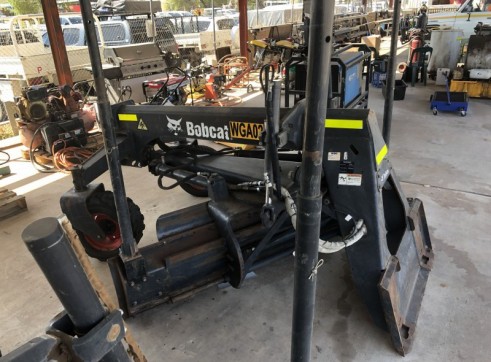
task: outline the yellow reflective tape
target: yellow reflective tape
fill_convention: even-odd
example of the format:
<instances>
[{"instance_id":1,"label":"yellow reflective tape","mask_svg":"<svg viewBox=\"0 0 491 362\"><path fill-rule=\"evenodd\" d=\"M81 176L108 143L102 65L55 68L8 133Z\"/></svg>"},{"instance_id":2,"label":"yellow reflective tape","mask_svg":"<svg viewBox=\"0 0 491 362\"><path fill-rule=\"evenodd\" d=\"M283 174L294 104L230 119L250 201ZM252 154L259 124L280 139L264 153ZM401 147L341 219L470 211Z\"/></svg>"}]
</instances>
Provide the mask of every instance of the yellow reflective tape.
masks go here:
<instances>
[{"instance_id":1,"label":"yellow reflective tape","mask_svg":"<svg viewBox=\"0 0 491 362\"><path fill-rule=\"evenodd\" d=\"M342 119L326 119L325 122L325 128L329 128L348 129L363 129L363 122L362 120Z\"/></svg>"},{"instance_id":2,"label":"yellow reflective tape","mask_svg":"<svg viewBox=\"0 0 491 362\"><path fill-rule=\"evenodd\" d=\"M137 116L136 114L118 114L118 117L119 121L138 121Z\"/></svg>"},{"instance_id":3,"label":"yellow reflective tape","mask_svg":"<svg viewBox=\"0 0 491 362\"><path fill-rule=\"evenodd\" d=\"M376 157L376 162L377 166L379 165L387 154L388 153L388 149L386 145L384 145L380 151L378 153Z\"/></svg>"}]
</instances>

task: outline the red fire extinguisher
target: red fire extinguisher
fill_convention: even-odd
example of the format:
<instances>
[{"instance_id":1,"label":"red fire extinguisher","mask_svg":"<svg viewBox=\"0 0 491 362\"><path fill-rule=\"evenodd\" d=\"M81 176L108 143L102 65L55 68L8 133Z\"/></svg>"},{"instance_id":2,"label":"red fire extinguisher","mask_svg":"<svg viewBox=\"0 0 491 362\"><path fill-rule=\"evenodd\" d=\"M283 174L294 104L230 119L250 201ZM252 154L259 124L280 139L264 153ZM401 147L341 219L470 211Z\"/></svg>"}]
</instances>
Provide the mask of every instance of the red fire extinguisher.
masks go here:
<instances>
[{"instance_id":1,"label":"red fire extinguisher","mask_svg":"<svg viewBox=\"0 0 491 362\"><path fill-rule=\"evenodd\" d=\"M418 53L414 53L414 50L423 46L424 45L423 36L423 35L420 29L413 29L415 30L411 32L410 37L410 52L412 59L409 59L409 63L414 63L418 62L419 58L419 54Z\"/></svg>"}]
</instances>

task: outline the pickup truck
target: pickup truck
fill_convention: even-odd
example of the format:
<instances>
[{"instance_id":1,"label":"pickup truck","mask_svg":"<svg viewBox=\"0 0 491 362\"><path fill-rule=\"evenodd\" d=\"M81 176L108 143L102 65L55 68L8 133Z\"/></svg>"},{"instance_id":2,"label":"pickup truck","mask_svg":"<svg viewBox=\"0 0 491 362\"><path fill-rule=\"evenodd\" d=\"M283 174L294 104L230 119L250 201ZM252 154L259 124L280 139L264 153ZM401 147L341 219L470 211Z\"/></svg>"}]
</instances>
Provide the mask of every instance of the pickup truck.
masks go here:
<instances>
[{"instance_id":1,"label":"pickup truck","mask_svg":"<svg viewBox=\"0 0 491 362\"><path fill-rule=\"evenodd\" d=\"M15 111L14 96L19 95L23 86L52 82L56 83L56 72L50 47L48 35L42 25L42 16L18 16L10 18L7 24L0 24L0 119L4 121L6 112L13 123ZM96 26L99 30L98 37L104 41L103 46L120 46L132 44L153 42L153 38L149 38L147 34L147 18L134 18L117 20L95 21ZM91 78L89 53L86 45L85 33L82 24L61 26L67 50L67 54L72 72L74 82L86 80ZM169 55L166 59L168 65L178 64L178 58L174 58L173 54L178 54L178 47L166 18L155 18L156 43L162 51L166 51ZM2 108L2 102L8 107Z\"/></svg>"},{"instance_id":2,"label":"pickup truck","mask_svg":"<svg viewBox=\"0 0 491 362\"><path fill-rule=\"evenodd\" d=\"M108 20L96 22L97 36L100 44L104 46L120 46L140 43L153 42L153 38L148 37L146 26L146 19L142 18L136 18L132 19ZM173 35L170 22L163 18L155 18L156 38L156 44L164 51L177 54L178 47ZM86 41L84 28L81 23L76 25L71 25L63 26L62 29L66 46L86 46ZM42 34L44 46L49 47L49 41L47 32Z\"/></svg>"},{"instance_id":3,"label":"pickup truck","mask_svg":"<svg viewBox=\"0 0 491 362\"><path fill-rule=\"evenodd\" d=\"M200 63L202 54L214 54L214 41L216 40L216 48L229 46L233 49L238 48L238 42L233 42L232 39L233 28L236 27L236 18L228 17L215 16L215 37L213 31L213 25L212 18L208 17L194 16L182 17L168 17L167 19L171 21L173 26L175 40L179 46L179 50L182 58L189 61L192 65L196 65ZM238 41L238 33L236 37Z\"/></svg>"},{"instance_id":4,"label":"pickup truck","mask_svg":"<svg viewBox=\"0 0 491 362\"><path fill-rule=\"evenodd\" d=\"M491 23L491 0L466 0L455 12L446 12L432 13L428 14L428 28L433 28L438 27L442 28L447 27L463 30L464 38L468 38L474 34L474 29L478 22L487 23Z\"/></svg>"}]
</instances>

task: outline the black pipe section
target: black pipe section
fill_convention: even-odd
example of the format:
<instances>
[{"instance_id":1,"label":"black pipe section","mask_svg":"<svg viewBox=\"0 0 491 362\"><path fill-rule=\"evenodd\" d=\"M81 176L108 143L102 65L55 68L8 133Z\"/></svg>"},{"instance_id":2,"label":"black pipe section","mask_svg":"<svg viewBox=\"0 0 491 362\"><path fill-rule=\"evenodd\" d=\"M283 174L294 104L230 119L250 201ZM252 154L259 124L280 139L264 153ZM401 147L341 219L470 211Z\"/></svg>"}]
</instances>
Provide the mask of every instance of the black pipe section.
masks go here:
<instances>
[{"instance_id":1,"label":"black pipe section","mask_svg":"<svg viewBox=\"0 0 491 362\"><path fill-rule=\"evenodd\" d=\"M74 251L63 229L56 218L49 217L38 220L26 227L22 234L22 239L31 253L59 299L74 326L75 331L79 336L87 333L108 315L86 275L81 264ZM121 342L104 357L104 361L131 361Z\"/></svg>"},{"instance_id":2,"label":"black pipe section","mask_svg":"<svg viewBox=\"0 0 491 362\"><path fill-rule=\"evenodd\" d=\"M275 194L277 199L281 199L281 175L278 155L277 142L277 138L279 130L280 116L281 90L281 81L274 80L271 90L267 92L267 133L266 150L265 163L271 167L272 175L271 180L275 187Z\"/></svg>"},{"instance_id":3,"label":"black pipe section","mask_svg":"<svg viewBox=\"0 0 491 362\"><path fill-rule=\"evenodd\" d=\"M332 35L334 12L334 0L324 1L311 1L311 17L310 28L306 94L307 103L305 119L301 182L298 200L297 227L295 254L294 290L292 336L291 361L310 361L315 303L316 279L316 270L318 259L318 252L322 203L322 195L320 190L322 173L323 150L330 68L330 61L333 43Z\"/></svg>"},{"instance_id":4,"label":"black pipe section","mask_svg":"<svg viewBox=\"0 0 491 362\"><path fill-rule=\"evenodd\" d=\"M98 112L99 123L102 129L104 143L116 208L122 239L122 254L127 257L131 257L135 255L137 251L136 243L134 239L131 227L131 220L125 190L119 154L119 150L117 145L115 128L110 105L105 86L105 82L92 11L89 0L80 0L81 12L83 20L89 53L97 96Z\"/></svg>"},{"instance_id":5,"label":"black pipe section","mask_svg":"<svg viewBox=\"0 0 491 362\"><path fill-rule=\"evenodd\" d=\"M386 82L386 90L384 107L383 124L382 132L385 142L389 147L392 118L395 83L395 77L397 50L400 18L401 0L394 0L391 40L390 54Z\"/></svg>"},{"instance_id":6,"label":"black pipe section","mask_svg":"<svg viewBox=\"0 0 491 362\"><path fill-rule=\"evenodd\" d=\"M172 167L162 163L161 163L154 167L156 168L152 172L153 174L162 176L174 179L180 181L191 178L188 182L196 186L206 188L208 187L208 183L207 179L203 176L199 176L195 173L188 171L180 169L176 169L172 170Z\"/></svg>"}]
</instances>

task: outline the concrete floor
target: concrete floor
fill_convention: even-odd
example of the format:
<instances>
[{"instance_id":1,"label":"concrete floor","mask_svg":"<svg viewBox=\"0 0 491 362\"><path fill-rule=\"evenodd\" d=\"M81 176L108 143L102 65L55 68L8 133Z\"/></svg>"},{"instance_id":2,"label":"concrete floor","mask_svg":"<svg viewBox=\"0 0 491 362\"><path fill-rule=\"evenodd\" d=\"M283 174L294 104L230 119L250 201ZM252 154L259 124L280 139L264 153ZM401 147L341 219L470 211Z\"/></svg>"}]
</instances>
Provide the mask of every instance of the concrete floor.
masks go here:
<instances>
[{"instance_id":1,"label":"concrete floor","mask_svg":"<svg viewBox=\"0 0 491 362\"><path fill-rule=\"evenodd\" d=\"M407 195L423 199L436 257L420 313L413 350L404 361L489 361L491 353L491 312L491 257L489 223L491 212L491 116L491 100L472 99L467 117L449 113L433 116L428 105L429 96L437 88L430 82L426 88L421 85L407 89L405 100L395 103L390 149L390 158ZM149 361L176 361L288 361L290 352L293 275L293 257L258 270L256 278L248 280L240 290L211 288L188 301L160 306L127 321ZM61 310L60 304L20 238L21 231L31 222L42 217L60 215L59 196L72 185L70 177L61 174L45 175L35 173L28 163L19 158L19 149L10 149L12 176L0 180L0 187L6 187L26 196L29 211L0 222L0 348L4 354L44 331L50 319ZM403 359L392 348L389 335L373 325L352 284L345 254L324 255L325 263L319 270L312 359L320 361L398 361ZM155 219L161 214L193 204L196 200L180 190L164 192L157 188L156 179L145 170L124 168L127 193L140 206L145 216L147 226L141 245L153 243ZM383 103L381 89L371 88L370 105L382 122ZM107 266L103 263L93 261L109 290L114 294ZM108 174L99 179L109 185Z\"/></svg>"}]
</instances>

